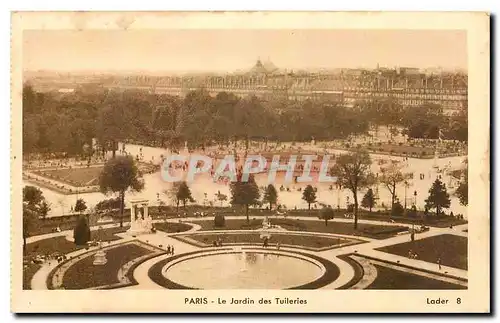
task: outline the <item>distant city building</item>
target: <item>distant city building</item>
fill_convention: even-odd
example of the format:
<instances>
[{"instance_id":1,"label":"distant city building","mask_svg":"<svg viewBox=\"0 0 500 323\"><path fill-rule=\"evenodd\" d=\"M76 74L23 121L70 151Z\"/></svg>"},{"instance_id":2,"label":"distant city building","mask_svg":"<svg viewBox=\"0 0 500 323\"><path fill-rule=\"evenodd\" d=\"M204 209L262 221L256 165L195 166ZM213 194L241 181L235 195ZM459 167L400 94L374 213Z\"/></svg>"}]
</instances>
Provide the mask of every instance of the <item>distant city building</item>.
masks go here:
<instances>
[{"instance_id":1,"label":"distant city building","mask_svg":"<svg viewBox=\"0 0 500 323\"><path fill-rule=\"evenodd\" d=\"M183 96L190 91L203 88L213 95L225 91L241 97L251 95L255 95L264 99L274 99L278 98L301 101L306 100L319 100L352 106L361 101L392 98L403 107L418 106L429 103L441 105L446 114L451 114L467 104L467 91L468 75L459 71L455 73L432 70L421 71L419 68L407 67L388 68L379 66L375 69L340 69L328 71L324 70L312 72L304 71L282 70L269 61L263 63L260 59L246 72L221 75L213 74L200 74L177 76L150 76L144 75L106 76L101 79L101 84L106 88L114 90L136 89L150 92ZM72 75L72 84L80 83L88 85L89 81L79 83ZM59 78L56 83L62 88L66 87ZM92 82L98 82L94 76Z\"/></svg>"}]
</instances>

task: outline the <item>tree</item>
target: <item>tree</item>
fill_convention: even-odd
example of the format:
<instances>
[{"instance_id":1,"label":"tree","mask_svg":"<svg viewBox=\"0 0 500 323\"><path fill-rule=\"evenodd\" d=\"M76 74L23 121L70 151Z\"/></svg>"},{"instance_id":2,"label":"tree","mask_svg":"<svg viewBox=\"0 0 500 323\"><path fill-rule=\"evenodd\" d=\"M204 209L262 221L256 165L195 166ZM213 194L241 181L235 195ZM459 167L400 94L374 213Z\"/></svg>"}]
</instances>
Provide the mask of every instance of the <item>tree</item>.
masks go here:
<instances>
[{"instance_id":1,"label":"tree","mask_svg":"<svg viewBox=\"0 0 500 323\"><path fill-rule=\"evenodd\" d=\"M117 104L113 104L107 106L100 109L97 121L97 134L102 146L112 151L112 156L115 157L118 146L118 141L125 136L123 133L125 124L124 111L122 107Z\"/></svg>"},{"instance_id":2,"label":"tree","mask_svg":"<svg viewBox=\"0 0 500 323\"><path fill-rule=\"evenodd\" d=\"M381 169L382 174L379 178L379 180L389 191L391 195L391 212L394 207L395 200L396 196L396 186L406 179L401 171L401 166L395 163L391 163L388 167L382 168Z\"/></svg>"},{"instance_id":3,"label":"tree","mask_svg":"<svg viewBox=\"0 0 500 323\"><path fill-rule=\"evenodd\" d=\"M271 210L273 205L276 205L277 202L278 194L276 189L273 184L269 184L266 188L264 193L263 202L264 203L269 203L269 207Z\"/></svg>"},{"instance_id":4,"label":"tree","mask_svg":"<svg viewBox=\"0 0 500 323\"><path fill-rule=\"evenodd\" d=\"M461 172L462 178L460 183L455 193L458 197L461 204L465 206L469 205L468 204L468 162L466 159L465 163L467 167Z\"/></svg>"},{"instance_id":5,"label":"tree","mask_svg":"<svg viewBox=\"0 0 500 323\"><path fill-rule=\"evenodd\" d=\"M461 204L465 206L469 205L468 204L468 182L466 181L462 181L456 190L456 195L458 196L460 203Z\"/></svg>"},{"instance_id":6,"label":"tree","mask_svg":"<svg viewBox=\"0 0 500 323\"><path fill-rule=\"evenodd\" d=\"M250 174L247 182L241 180L235 181L230 184L230 190L232 195L231 200L231 205L243 205L245 208L246 218L248 224L250 222L249 217L249 205L255 205L259 203L260 193L258 187L252 174Z\"/></svg>"},{"instance_id":7,"label":"tree","mask_svg":"<svg viewBox=\"0 0 500 323\"><path fill-rule=\"evenodd\" d=\"M446 190L446 185L438 179L436 179L429 190L429 197L425 200L426 204L426 208L431 209L436 208L436 216L439 216L443 208L450 208L450 199L449 195Z\"/></svg>"},{"instance_id":8,"label":"tree","mask_svg":"<svg viewBox=\"0 0 500 323\"><path fill-rule=\"evenodd\" d=\"M343 187L347 188L352 192L354 200L354 229L357 229L358 217L358 199L357 194L358 190L373 183L373 176L370 171L371 161L370 157L367 151L361 150L342 155L336 158L336 163L330 172L334 176L336 176L339 184Z\"/></svg>"},{"instance_id":9,"label":"tree","mask_svg":"<svg viewBox=\"0 0 500 323\"><path fill-rule=\"evenodd\" d=\"M164 194L168 195L171 201L173 201L176 205L176 212L178 213L179 211L179 207L180 201L178 198L177 192L179 191L179 187L181 182L174 182L172 186L169 190L166 190L165 189Z\"/></svg>"},{"instance_id":10,"label":"tree","mask_svg":"<svg viewBox=\"0 0 500 323\"><path fill-rule=\"evenodd\" d=\"M80 216L75 227L73 232L74 242L77 245L84 245L90 240L91 234L90 228L86 216Z\"/></svg>"},{"instance_id":11,"label":"tree","mask_svg":"<svg viewBox=\"0 0 500 323\"><path fill-rule=\"evenodd\" d=\"M24 249L26 246L26 240L30 235L33 229L37 224L40 217L45 218L50 210L49 204L46 202L42 192L39 188L32 186L24 186L23 189L23 243Z\"/></svg>"},{"instance_id":12,"label":"tree","mask_svg":"<svg viewBox=\"0 0 500 323\"><path fill-rule=\"evenodd\" d=\"M365 194L361 202L361 206L365 208L368 208L370 213L372 212L372 208L376 205L376 200L372 189L370 188Z\"/></svg>"},{"instance_id":13,"label":"tree","mask_svg":"<svg viewBox=\"0 0 500 323\"><path fill-rule=\"evenodd\" d=\"M42 192L39 188L32 186L25 186L23 189L23 202L25 202L30 206L32 207L40 205L45 199Z\"/></svg>"},{"instance_id":14,"label":"tree","mask_svg":"<svg viewBox=\"0 0 500 323\"><path fill-rule=\"evenodd\" d=\"M45 201L43 201L40 203L39 210L39 216L45 219L51 209L50 204Z\"/></svg>"},{"instance_id":15,"label":"tree","mask_svg":"<svg viewBox=\"0 0 500 323\"><path fill-rule=\"evenodd\" d=\"M81 198L77 199L77 200L74 208L75 212L82 212L86 210L87 209L86 202Z\"/></svg>"},{"instance_id":16,"label":"tree","mask_svg":"<svg viewBox=\"0 0 500 323\"><path fill-rule=\"evenodd\" d=\"M316 194L312 186L311 185L307 185L303 192L303 194L302 199L308 203L308 209L310 210L311 208L311 204L316 202Z\"/></svg>"},{"instance_id":17,"label":"tree","mask_svg":"<svg viewBox=\"0 0 500 323\"><path fill-rule=\"evenodd\" d=\"M31 206L28 203L24 202L23 205L23 250L26 250L27 239L31 234L32 229L34 228L37 222L39 216L36 210Z\"/></svg>"},{"instance_id":18,"label":"tree","mask_svg":"<svg viewBox=\"0 0 500 323\"><path fill-rule=\"evenodd\" d=\"M393 206L391 213L392 217L393 216L399 217L404 215L405 210L402 204L398 201L396 201Z\"/></svg>"},{"instance_id":19,"label":"tree","mask_svg":"<svg viewBox=\"0 0 500 323\"><path fill-rule=\"evenodd\" d=\"M328 224L328 220L330 220L334 218L334 210L330 207L326 207L322 209L320 215L320 219L326 220L325 221L325 226L329 225Z\"/></svg>"},{"instance_id":20,"label":"tree","mask_svg":"<svg viewBox=\"0 0 500 323\"><path fill-rule=\"evenodd\" d=\"M225 218L223 214L216 214L214 218L214 227L224 227L225 225Z\"/></svg>"},{"instance_id":21,"label":"tree","mask_svg":"<svg viewBox=\"0 0 500 323\"><path fill-rule=\"evenodd\" d=\"M217 200L219 200L221 204L221 208L223 204L223 202L227 201L228 198L226 194L224 194L219 191L216 195Z\"/></svg>"},{"instance_id":22,"label":"tree","mask_svg":"<svg viewBox=\"0 0 500 323\"><path fill-rule=\"evenodd\" d=\"M123 219L124 207L125 193L129 188L133 191L141 191L144 187L144 182L142 181L142 177L132 157L130 156L117 156L106 163L99 177L99 181L100 191L105 194L110 192L119 193L120 201L120 227L123 227Z\"/></svg>"},{"instance_id":23,"label":"tree","mask_svg":"<svg viewBox=\"0 0 500 323\"><path fill-rule=\"evenodd\" d=\"M191 202L195 201L192 196L190 189L186 182L180 182L180 183L177 188L176 197L178 201L182 201L184 209L185 209L187 201Z\"/></svg>"}]
</instances>

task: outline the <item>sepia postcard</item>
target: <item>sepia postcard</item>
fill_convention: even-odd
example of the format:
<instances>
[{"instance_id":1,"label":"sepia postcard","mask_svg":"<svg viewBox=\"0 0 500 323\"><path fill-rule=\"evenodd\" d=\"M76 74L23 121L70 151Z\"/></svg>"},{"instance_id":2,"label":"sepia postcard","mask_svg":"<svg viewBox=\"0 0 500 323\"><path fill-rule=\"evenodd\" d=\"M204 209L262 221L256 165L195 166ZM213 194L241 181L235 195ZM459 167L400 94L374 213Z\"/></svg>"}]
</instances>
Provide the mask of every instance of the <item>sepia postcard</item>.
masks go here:
<instances>
[{"instance_id":1,"label":"sepia postcard","mask_svg":"<svg viewBox=\"0 0 500 323\"><path fill-rule=\"evenodd\" d=\"M362 313L490 313L490 70L489 14L476 12L17 12L12 13L11 64L11 311L19 313Z\"/></svg>"}]
</instances>

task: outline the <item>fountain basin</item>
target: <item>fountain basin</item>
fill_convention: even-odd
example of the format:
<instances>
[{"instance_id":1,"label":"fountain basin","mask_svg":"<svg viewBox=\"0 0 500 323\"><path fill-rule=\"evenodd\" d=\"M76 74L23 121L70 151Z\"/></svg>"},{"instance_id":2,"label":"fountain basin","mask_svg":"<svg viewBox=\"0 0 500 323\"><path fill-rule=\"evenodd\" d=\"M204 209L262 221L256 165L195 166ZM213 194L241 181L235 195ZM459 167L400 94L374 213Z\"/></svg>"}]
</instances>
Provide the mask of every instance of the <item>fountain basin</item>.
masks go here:
<instances>
[{"instance_id":1,"label":"fountain basin","mask_svg":"<svg viewBox=\"0 0 500 323\"><path fill-rule=\"evenodd\" d=\"M160 270L164 280L170 282L178 288L193 289L287 289L296 288L322 279L327 271L323 263L304 254L289 252L259 250L225 251L199 252L167 262Z\"/></svg>"}]
</instances>

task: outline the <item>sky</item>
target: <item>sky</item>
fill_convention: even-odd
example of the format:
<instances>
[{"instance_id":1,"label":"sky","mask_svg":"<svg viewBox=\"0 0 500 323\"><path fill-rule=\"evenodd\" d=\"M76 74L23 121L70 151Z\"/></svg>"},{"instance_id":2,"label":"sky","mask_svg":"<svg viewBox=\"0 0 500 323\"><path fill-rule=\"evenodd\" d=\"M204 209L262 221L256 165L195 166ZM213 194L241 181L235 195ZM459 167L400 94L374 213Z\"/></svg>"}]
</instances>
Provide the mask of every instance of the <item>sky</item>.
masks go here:
<instances>
[{"instance_id":1,"label":"sky","mask_svg":"<svg viewBox=\"0 0 500 323\"><path fill-rule=\"evenodd\" d=\"M277 67L286 69L325 68L354 68L359 67L374 68L379 64L384 67L406 66L423 68L436 67L467 70L467 43L465 31L395 30L259 30L241 30L89 30L83 31L61 30L35 30L23 31L23 70L85 71L130 71L213 72L244 70L250 69L258 58L272 61Z\"/></svg>"}]
</instances>

